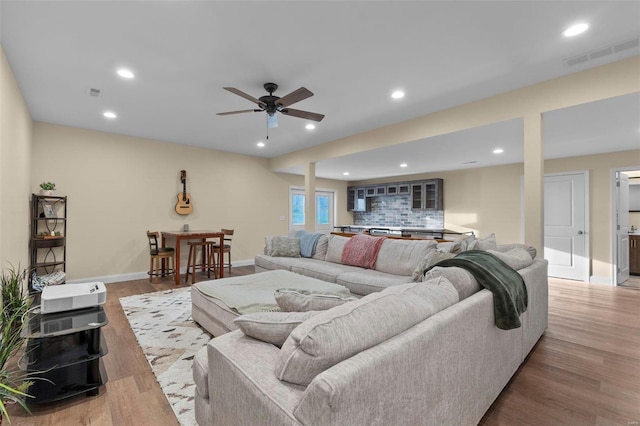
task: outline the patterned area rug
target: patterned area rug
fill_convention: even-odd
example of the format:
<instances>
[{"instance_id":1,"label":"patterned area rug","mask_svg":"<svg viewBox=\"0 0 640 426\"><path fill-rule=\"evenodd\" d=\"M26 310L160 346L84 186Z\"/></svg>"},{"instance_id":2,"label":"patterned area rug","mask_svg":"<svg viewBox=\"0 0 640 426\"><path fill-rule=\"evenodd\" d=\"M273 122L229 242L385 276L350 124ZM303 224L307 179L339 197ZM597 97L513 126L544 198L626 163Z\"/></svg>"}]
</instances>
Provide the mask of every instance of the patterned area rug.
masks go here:
<instances>
[{"instance_id":1,"label":"patterned area rug","mask_svg":"<svg viewBox=\"0 0 640 426\"><path fill-rule=\"evenodd\" d=\"M120 302L136 337L152 369L180 424L184 426L197 425L194 414L194 399L195 385L192 374L193 359L197 351L207 344L211 336L195 324L191 317L191 294L189 288L183 288L120 298Z\"/></svg>"}]
</instances>

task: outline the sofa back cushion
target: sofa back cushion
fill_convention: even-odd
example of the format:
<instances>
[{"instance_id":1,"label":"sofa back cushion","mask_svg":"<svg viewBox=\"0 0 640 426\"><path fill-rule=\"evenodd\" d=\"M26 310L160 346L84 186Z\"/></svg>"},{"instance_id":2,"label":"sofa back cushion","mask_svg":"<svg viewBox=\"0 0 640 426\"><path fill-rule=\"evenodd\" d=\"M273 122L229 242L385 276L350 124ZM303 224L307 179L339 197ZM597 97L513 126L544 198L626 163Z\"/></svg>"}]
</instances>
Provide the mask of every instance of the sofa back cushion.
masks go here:
<instances>
[{"instance_id":1,"label":"sofa back cushion","mask_svg":"<svg viewBox=\"0 0 640 426\"><path fill-rule=\"evenodd\" d=\"M463 300L481 290L482 288L480 285L470 272L460 267L440 267L436 266L428 271L423 278L426 281L432 280L441 277L445 278L454 286L458 293L460 300Z\"/></svg>"},{"instance_id":2,"label":"sofa back cushion","mask_svg":"<svg viewBox=\"0 0 640 426\"><path fill-rule=\"evenodd\" d=\"M316 245L315 250L312 256L313 259L324 260L325 260L328 248L328 235L324 234L320 236Z\"/></svg>"},{"instance_id":3,"label":"sofa back cushion","mask_svg":"<svg viewBox=\"0 0 640 426\"><path fill-rule=\"evenodd\" d=\"M383 243L378 254L378 258L375 267L377 271L383 272L395 275L407 276L411 276L416 267L437 244L435 240L406 240L386 238Z\"/></svg>"},{"instance_id":4,"label":"sofa back cushion","mask_svg":"<svg viewBox=\"0 0 640 426\"><path fill-rule=\"evenodd\" d=\"M279 380L301 385L308 385L316 375L330 367L362 351L378 344L412 327L423 320L459 301L458 294L453 285L443 278L426 282L403 284L387 288L381 292L369 294L361 299L347 303L319 313L295 328L283 345L275 364L275 373Z\"/></svg>"},{"instance_id":5,"label":"sofa back cushion","mask_svg":"<svg viewBox=\"0 0 640 426\"><path fill-rule=\"evenodd\" d=\"M329 262L337 263L341 263L342 255L344 248L344 246L349 239L350 238L331 234L329 237L328 246L326 255L325 260Z\"/></svg>"}]
</instances>

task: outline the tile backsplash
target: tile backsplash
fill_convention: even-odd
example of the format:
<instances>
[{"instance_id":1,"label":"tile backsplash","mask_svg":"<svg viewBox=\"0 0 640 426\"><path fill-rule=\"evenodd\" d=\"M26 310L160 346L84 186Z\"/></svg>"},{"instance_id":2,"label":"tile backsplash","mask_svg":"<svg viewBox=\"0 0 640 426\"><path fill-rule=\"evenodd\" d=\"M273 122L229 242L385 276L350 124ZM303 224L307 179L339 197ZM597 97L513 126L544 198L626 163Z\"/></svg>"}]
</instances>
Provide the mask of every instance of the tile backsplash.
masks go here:
<instances>
[{"instance_id":1,"label":"tile backsplash","mask_svg":"<svg viewBox=\"0 0 640 426\"><path fill-rule=\"evenodd\" d=\"M354 225L369 226L386 226L409 227L425 227L431 229L444 229L444 211L424 210L411 210L411 195L389 195L372 197L371 204L371 211L367 212L353 212Z\"/></svg>"}]
</instances>

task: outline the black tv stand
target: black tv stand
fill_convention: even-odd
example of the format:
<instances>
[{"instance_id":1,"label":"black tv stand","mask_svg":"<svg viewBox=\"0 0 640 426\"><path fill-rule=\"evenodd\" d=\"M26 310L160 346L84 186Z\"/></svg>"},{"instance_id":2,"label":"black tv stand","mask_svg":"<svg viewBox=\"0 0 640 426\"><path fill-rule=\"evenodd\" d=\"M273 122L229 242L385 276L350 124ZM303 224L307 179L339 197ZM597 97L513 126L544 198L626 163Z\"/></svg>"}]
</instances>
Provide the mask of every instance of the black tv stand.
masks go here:
<instances>
[{"instance_id":1,"label":"black tv stand","mask_svg":"<svg viewBox=\"0 0 640 426\"><path fill-rule=\"evenodd\" d=\"M106 314L101 306L84 309L42 315L38 307L31 312L21 334L27 339L26 351L20 363L20 368L29 372L36 372L35 376L44 378L49 380L36 380L26 393L34 397L26 399L28 404L38 404L52 402L85 393L88 397L98 395L100 386L107 382L107 378L102 359L107 353L107 347L100 329L108 323Z\"/></svg>"}]
</instances>

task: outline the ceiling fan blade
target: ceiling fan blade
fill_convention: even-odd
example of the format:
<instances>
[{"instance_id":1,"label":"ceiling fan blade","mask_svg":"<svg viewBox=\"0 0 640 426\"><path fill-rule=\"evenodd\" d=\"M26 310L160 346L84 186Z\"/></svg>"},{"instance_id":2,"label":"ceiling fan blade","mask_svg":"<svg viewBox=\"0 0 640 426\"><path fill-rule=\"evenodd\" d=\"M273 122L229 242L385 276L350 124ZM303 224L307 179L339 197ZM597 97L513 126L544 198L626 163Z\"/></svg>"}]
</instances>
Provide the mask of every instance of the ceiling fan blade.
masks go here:
<instances>
[{"instance_id":1,"label":"ceiling fan blade","mask_svg":"<svg viewBox=\"0 0 640 426\"><path fill-rule=\"evenodd\" d=\"M302 87L292 92L277 100L276 100L275 104L280 106L285 107L305 99L310 97L314 95L311 91L303 87Z\"/></svg>"},{"instance_id":2,"label":"ceiling fan blade","mask_svg":"<svg viewBox=\"0 0 640 426\"><path fill-rule=\"evenodd\" d=\"M231 87L224 87L222 88L244 98L259 105L261 107L265 105L263 102L250 95L243 92L238 89Z\"/></svg>"},{"instance_id":3,"label":"ceiling fan blade","mask_svg":"<svg viewBox=\"0 0 640 426\"><path fill-rule=\"evenodd\" d=\"M288 108L279 111L283 114L295 117L307 119L319 122L324 118L324 115L316 113Z\"/></svg>"},{"instance_id":4,"label":"ceiling fan blade","mask_svg":"<svg viewBox=\"0 0 640 426\"><path fill-rule=\"evenodd\" d=\"M263 111L260 109L251 109L247 110L243 110L224 112L219 113L215 114L218 115L222 116L235 114L251 112L258 112Z\"/></svg>"}]
</instances>

